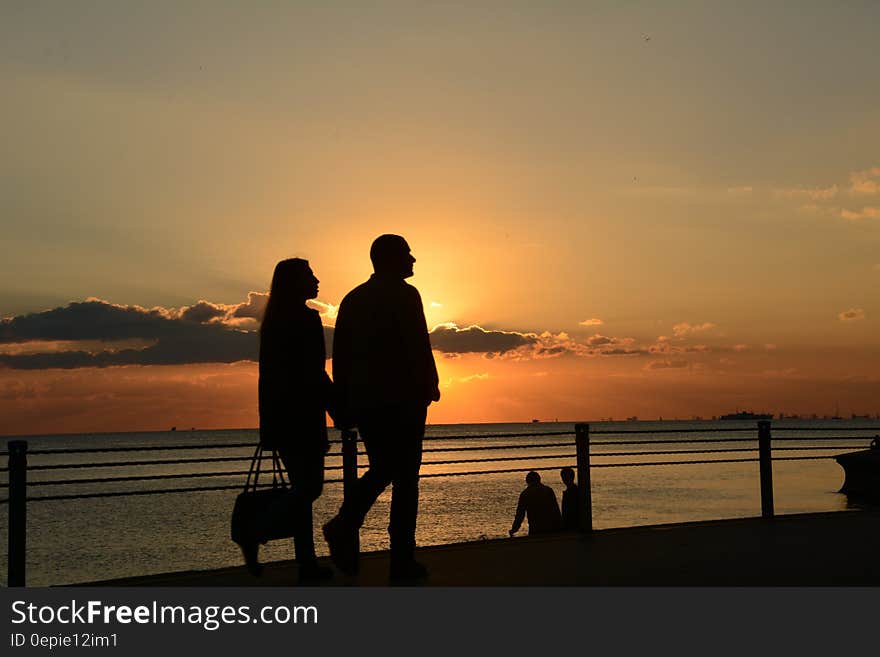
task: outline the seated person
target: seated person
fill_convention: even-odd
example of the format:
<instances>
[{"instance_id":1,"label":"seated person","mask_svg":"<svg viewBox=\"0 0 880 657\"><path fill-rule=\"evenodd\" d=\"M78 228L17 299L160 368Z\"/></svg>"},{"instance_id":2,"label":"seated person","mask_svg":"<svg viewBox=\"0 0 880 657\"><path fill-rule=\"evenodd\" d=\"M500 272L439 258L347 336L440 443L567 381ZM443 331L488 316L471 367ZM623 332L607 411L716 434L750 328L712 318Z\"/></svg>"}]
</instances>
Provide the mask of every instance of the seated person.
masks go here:
<instances>
[{"instance_id":1,"label":"seated person","mask_svg":"<svg viewBox=\"0 0 880 657\"><path fill-rule=\"evenodd\" d=\"M555 494L551 488L541 483L540 475L534 471L530 471L526 477L527 487L520 495L512 528L511 528L508 535L513 536L519 529L525 517L528 516L529 535L559 531L562 525L561 513Z\"/></svg>"}]
</instances>

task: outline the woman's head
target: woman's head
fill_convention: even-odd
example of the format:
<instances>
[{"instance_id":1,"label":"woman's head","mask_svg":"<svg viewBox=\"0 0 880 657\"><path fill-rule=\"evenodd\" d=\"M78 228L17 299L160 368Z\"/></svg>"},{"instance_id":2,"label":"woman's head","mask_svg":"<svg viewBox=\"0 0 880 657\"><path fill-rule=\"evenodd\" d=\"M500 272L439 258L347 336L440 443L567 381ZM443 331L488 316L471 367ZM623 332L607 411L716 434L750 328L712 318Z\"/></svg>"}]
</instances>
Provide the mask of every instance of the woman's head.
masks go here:
<instances>
[{"instance_id":1,"label":"woman's head","mask_svg":"<svg viewBox=\"0 0 880 657\"><path fill-rule=\"evenodd\" d=\"M307 260L299 258L290 258L278 262L273 274L270 292L270 298L275 297L283 301L300 302L317 297L319 281L314 274Z\"/></svg>"},{"instance_id":2,"label":"woman's head","mask_svg":"<svg viewBox=\"0 0 880 657\"><path fill-rule=\"evenodd\" d=\"M262 324L263 327L272 322L277 314L287 308L303 304L306 300L317 298L319 281L313 273L308 261L300 258L292 258L279 261L274 269L269 296Z\"/></svg>"}]
</instances>

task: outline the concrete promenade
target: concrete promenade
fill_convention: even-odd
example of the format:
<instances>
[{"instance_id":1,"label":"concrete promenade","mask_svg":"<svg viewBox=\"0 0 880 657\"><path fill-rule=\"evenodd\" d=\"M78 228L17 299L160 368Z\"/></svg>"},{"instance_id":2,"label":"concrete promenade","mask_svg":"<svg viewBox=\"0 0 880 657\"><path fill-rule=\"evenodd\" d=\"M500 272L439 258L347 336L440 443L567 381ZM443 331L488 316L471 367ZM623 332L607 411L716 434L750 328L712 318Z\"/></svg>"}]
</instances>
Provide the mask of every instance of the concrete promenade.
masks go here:
<instances>
[{"instance_id":1,"label":"concrete promenade","mask_svg":"<svg viewBox=\"0 0 880 657\"><path fill-rule=\"evenodd\" d=\"M420 548L416 557L431 570L426 586L554 586L847 585L880 585L880 511L855 511L780 516L769 520L751 518L594 531L590 536L560 535L494 540ZM255 579L242 567L182 572L87 583L102 586L296 586L296 565L287 561L267 564L263 575ZM362 554L360 575L350 578L339 574L324 586L388 586L388 552Z\"/></svg>"}]
</instances>

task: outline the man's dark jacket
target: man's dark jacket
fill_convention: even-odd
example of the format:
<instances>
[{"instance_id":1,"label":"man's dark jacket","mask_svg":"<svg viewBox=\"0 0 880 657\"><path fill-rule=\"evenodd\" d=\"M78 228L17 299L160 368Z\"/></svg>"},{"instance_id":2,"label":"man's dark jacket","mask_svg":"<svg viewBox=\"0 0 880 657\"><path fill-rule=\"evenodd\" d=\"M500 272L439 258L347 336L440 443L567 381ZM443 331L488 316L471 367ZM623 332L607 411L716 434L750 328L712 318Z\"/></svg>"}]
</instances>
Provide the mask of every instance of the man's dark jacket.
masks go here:
<instances>
[{"instance_id":1,"label":"man's dark jacket","mask_svg":"<svg viewBox=\"0 0 880 657\"><path fill-rule=\"evenodd\" d=\"M421 299L417 289L398 278L373 274L369 280L352 290L341 302L335 327L333 345L333 378L341 408L355 422L359 413L365 410L394 406L428 406L438 385L438 375L432 352Z\"/></svg>"}]
</instances>

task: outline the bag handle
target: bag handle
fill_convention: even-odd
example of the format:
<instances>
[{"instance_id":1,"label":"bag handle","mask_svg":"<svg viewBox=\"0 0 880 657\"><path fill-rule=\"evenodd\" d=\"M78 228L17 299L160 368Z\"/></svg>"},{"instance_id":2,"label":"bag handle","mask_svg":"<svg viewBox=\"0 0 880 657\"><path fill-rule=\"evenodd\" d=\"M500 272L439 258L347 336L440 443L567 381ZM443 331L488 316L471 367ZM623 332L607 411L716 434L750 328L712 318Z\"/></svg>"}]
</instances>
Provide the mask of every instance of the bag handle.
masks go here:
<instances>
[{"instance_id":1,"label":"bag handle","mask_svg":"<svg viewBox=\"0 0 880 657\"><path fill-rule=\"evenodd\" d=\"M251 461L244 489L245 493L250 490L256 492L258 485L259 476L262 465L265 450L262 444L258 443ZM271 449L272 477L272 488L286 488L288 484L285 478L284 472L277 449Z\"/></svg>"},{"instance_id":2,"label":"bag handle","mask_svg":"<svg viewBox=\"0 0 880 657\"><path fill-rule=\"evenodd\" d=\"M256 489L259 470L259 464L262 458L262 445L258 443L251 460L247 478L245 483L244 490L246 493L249 489L255 491ZM253 486L251 483L253 478Z\"/></svg>"},{"instance_id":3,"label":"bag handle","mask_svg":"<svg viewBox=\"0 0 880 657\"><path fill-rule=\"evenodd\" d=\"M279 454L277 450L273 449L272 453L273 467L273 488L277 487L286 488L288 483L285 479L284 470L281 463Z\"/></svg>"}]
</instances>

